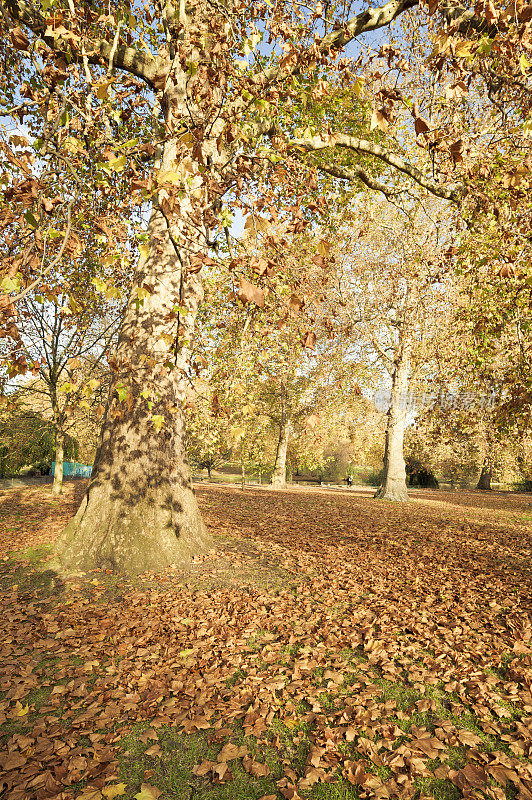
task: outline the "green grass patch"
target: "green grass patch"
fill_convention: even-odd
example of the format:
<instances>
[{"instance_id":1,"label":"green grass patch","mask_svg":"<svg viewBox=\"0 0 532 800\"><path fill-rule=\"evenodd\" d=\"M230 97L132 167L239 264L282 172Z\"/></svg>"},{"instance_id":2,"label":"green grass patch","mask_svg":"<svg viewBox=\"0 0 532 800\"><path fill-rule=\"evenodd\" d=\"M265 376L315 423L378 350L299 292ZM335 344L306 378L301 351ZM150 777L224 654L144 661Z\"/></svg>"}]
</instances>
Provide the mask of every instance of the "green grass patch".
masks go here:
<instances>
[{"instance_id":1,"label":"green grass patch","mask_svg":"<svg viewBox=\"0 0 532 800\"><path fill-rule=\"evenodd\" d=\"M266 794L277 794L276 781L281 773L278 763L275 773L266 778L257 778L247 773L243 768L241 759L229 761L233 779L225 783L216 785L213 775L197 776L192 773L193 767L206 760L215 762L223 743L213 741L213 733L181 734L174 728L161 727L155 737L146 735L150 729L144 725L135 727L121 742L120 771L119 777L127 786L125 800L129 800L139 791L141 783L149 783L161 789L165 798L176 800L188 800L193 797L208 800L254 800ZM148 754L153 746L161 750L155 757Z\"/></svg>"}]
</instances>

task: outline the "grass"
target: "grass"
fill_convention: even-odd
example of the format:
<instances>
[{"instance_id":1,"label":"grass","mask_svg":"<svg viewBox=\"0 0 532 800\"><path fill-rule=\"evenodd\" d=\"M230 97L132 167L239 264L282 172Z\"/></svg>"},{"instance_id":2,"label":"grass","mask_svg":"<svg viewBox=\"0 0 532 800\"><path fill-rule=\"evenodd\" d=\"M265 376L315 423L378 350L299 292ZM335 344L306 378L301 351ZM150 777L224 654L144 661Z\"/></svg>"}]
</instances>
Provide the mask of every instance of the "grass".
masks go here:
<instances>
[{"instance_id":1,"label":"grass","mask_svg":"<svg viewBox=\"0 0 532 800\"><path fill-rule=\"evenodd\" d=\"M149 726L138 726L121 740L121 749L119 779L125 782L127 787L125 798L132 798L141 783L153 784L163 791L164 796L173 800L187 800L196 795L208 800L252 800L277 791L275 781L281 773L279 763L275 762L275 774L270 778L257 778L249 775L243 768L240 760L230 761L230 767L234 779L228 782L216 785L212 777L194 775L192 768L206 760L215 762L222 745L213 741L214 733L179 734L174 728L163 727L159 729L155 738L146 738ZM161 751L157 758L146 754L155 743Z\"/></svg>"}]
</instances>

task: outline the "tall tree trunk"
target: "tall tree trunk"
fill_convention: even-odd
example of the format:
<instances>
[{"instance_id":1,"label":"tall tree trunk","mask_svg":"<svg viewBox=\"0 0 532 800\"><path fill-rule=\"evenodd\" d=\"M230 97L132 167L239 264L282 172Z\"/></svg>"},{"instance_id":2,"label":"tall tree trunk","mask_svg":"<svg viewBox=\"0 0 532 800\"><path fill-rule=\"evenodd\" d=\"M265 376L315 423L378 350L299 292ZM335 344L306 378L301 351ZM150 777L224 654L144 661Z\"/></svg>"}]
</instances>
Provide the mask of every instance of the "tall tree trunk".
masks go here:
<instances>
[{"instance_id":1,"label":"tall tree trunk","mask_svg":"<svg viewBox=\"0 0 532 800\"><path fill-rule=\"evenodd\" d=\"M55 447L55 461L54 476L52 490L52 495L61 495L63 488L64 460L64 444L65 438L64 433L60 430L56 430Z\"/></svg>"},{"instance_id":2,"label":"tall tree trunk","mask_svg":"<svg viewBox=\"0 0 532 800\"><path fill-rule=\"evenodd\" d=\"M381 486L375 494L375 498L396 501L409 501L406 480L406 474L403 450L407 411L406 406L408 387L409 365L410 360L408 348L403 347L398 358L396 359L392 382L392 393L390 407L388 411L385 444L383 476Z\"/></svg>"},{"instance_id":3,"label":"tall tree trunk","mask_svg":"<svg viewBox=\"0 0 532 800\"><path fill-rule=\"evenodd\" d=\"M173 563L187 564L194 555L211 548L211 540L201 519L185 454L183 407L186 387L185 369L190 350L196 316L202 296L202 287L197 273L187 269L189 252L198 252L200 245L186 221L173 227L170 236L166 217L156 205L152 212L148 228L149 252L141 261L125 314L115 357L109 360L114 374L99 445L87 491L79 510L58 541L57 554L66 568L86 570L99 567L108 568L134 575L149 570L161 570ZM169 140L164 146L161 173L176 167L176 140ZM137 287L147 287L149 294L139 303ZM187 313L173 311L176 304Z\"/></svg>"},{"instance_id":4,"label":"tall tree trunk","mask_svg":"<svg viewBox=\"0 0 532 800\"><path fill-rule=\"evenodd\" d=\"M478 483L476 488L479 490L491 491L492 469L492 462L489 455L485 457L482 467L481 472Z\"/></svg>"},{"instance_id":5,"label":"tall tree trunk","mask_svg":"<svg viewBox=\"0 0 532 800\"><path fill-rule=\"evenodd\" d=\"M283 416L280 426L280 430L275 462L271 480L271 484L272 488L279 489L286 488L286 462L290 431L290 425Z\"/></svg>"}]
</instances>

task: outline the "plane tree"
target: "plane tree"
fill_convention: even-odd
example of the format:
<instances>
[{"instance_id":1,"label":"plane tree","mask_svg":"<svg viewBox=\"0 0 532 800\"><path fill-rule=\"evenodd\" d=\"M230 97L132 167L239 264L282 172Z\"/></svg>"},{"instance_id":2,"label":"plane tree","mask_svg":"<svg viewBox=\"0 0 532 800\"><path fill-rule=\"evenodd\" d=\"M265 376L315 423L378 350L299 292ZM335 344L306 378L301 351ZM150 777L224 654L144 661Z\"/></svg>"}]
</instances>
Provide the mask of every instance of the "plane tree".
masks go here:
<instances>
[{"instance_id":1,"label":"plane tree","mask_svg":"<svg viewBox=\"0 0 532 800\"><path fill-rule=\"evenodd\" d=\"M338 276L338 292L342 300L336 324L347 333L351 356L381 377L374 396L379 409L387 413L382 484L376 494L377 498L399 501L408 500L403 448L406 425L416 411L413 392L424 394L435 390L430 383L438 373L438 356L452 311L452 278L447 260L449 221L447 209L433 202L429 207L418 205L411 209L411 215L398 215L395 208L387 203L376 203L362 197L349 217L338 223L334 251Z\"/></svg>"}]
</instances>

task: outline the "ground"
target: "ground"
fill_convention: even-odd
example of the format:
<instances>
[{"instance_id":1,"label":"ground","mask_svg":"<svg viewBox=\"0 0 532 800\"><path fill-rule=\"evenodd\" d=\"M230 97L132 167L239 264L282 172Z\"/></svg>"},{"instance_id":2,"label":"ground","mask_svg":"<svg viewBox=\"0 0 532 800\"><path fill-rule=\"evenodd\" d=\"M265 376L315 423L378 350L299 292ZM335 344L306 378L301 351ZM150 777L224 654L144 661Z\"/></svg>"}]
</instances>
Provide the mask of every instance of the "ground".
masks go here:
<instances>
[{"instance_id":1,"label":"ground","mask_svg":"<svg viewBox=\"0 0 532 800\"><path fill-rule=\"evenodd\" d=\"M197 492L217 549L186 571L172 570L130 582L110 573L96 572L64 578L45 568L49 547L75 509L84 484L67 483L65 498L52 500L49 487L0 491L0 770L0 794L8 800L39 798L211 800L394 798L532 798L532 495L415 491L408 505L373 501L367 492L306 487L282 492L203 485Z\"/></svg>"}]
</instances>

